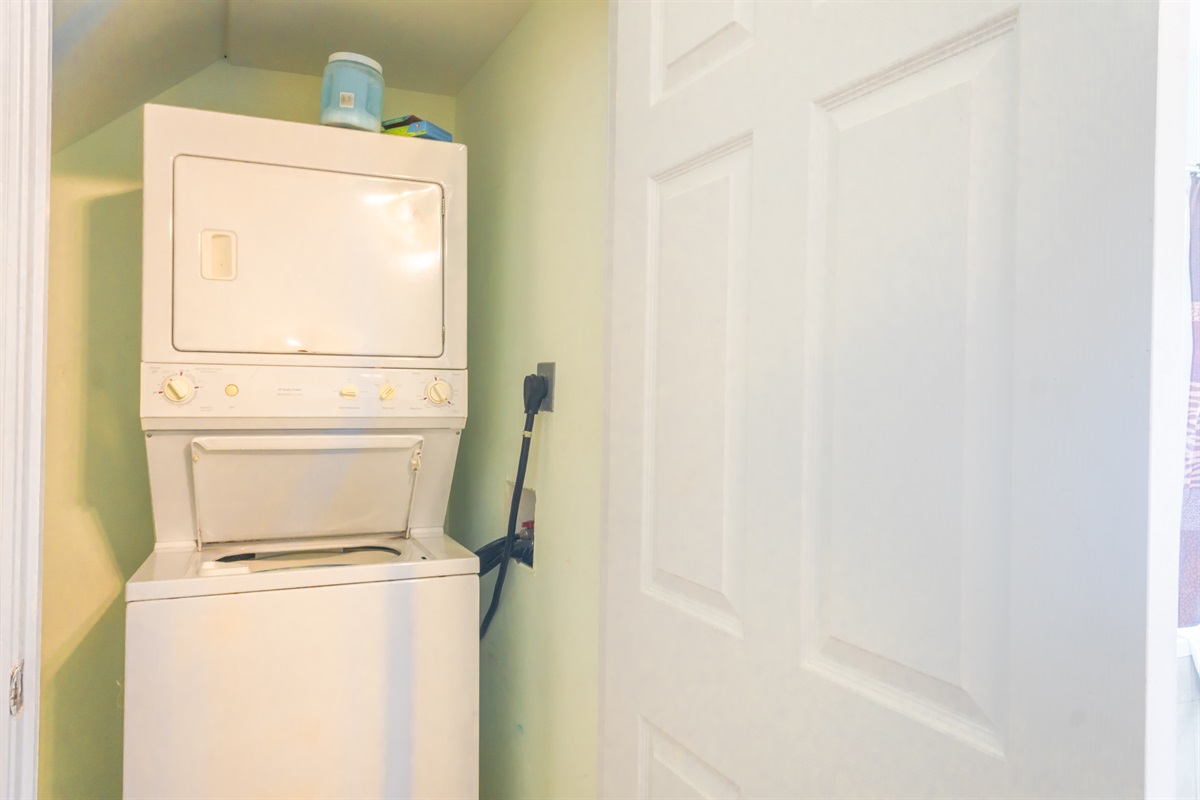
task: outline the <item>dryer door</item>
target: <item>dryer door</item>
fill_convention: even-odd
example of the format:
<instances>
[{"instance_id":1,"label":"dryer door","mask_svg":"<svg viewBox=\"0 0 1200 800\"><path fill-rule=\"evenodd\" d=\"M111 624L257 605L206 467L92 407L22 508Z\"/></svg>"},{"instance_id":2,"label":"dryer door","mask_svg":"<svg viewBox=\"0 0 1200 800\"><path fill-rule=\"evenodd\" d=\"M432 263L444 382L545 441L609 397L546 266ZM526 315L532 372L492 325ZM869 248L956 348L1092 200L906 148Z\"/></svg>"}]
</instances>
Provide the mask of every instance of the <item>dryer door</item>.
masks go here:
<instances>
[{"instance_id":1,"label":"dryer door","mask_svg":"<svg viewBox=\"0 0 1200 800\"><path fill-rule=\"evenodd\" d=\"M177 156L174 162L173 234L173 339L176 350L191 352L348 355L390 357L439 357L443 350L443 188L436 183L192 156Z\"/></svg>"}]
</instances>

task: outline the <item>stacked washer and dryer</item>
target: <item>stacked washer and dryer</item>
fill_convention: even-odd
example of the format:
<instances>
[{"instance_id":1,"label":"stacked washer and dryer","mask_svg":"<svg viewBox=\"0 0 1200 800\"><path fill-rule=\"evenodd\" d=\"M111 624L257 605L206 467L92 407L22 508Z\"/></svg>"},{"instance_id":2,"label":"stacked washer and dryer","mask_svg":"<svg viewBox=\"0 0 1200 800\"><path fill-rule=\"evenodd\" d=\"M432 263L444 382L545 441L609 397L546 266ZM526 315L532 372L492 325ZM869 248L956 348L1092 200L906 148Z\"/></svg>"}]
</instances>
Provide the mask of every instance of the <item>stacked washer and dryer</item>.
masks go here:
<instances>
[{"instance_id":1,"label":"stacked washer and dryer","mask_svg":"<svg viewBox=\"0 0 1200 800\"><path fill-rule=\"evenodd\" d=\"M145 107L143 352L141 402L153 503L156 549L127 584L124 789L126 798L319 797L468 798L478 794L478 559L444 534L445 515L466 407L466 151L463 146L162 106Z\"/></svg>"}]
</instances>

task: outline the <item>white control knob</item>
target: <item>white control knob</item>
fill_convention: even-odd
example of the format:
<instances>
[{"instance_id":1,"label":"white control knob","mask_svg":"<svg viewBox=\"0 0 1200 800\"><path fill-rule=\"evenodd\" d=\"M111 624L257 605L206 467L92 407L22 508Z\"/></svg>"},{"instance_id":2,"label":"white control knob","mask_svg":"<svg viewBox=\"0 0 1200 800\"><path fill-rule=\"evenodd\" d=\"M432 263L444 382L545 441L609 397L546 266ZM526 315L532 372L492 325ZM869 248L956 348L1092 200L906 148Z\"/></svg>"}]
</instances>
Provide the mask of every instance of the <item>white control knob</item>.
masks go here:
<instances>
[{"instance_id":1,"label":"white control knob","mask_svg":"<svg viewBox=\"0 0 1200 800\"><path fill-rule=\"evenodd\" d=\"M162 393L165 399L174 404L184 404L194 396L195 388L191 380L183 375L174 375L167 378L162 385Z\"/></svg>"},{"instance_id":2,"label":"white control knob","mask_svg":"<svg viewBox=\"0 0 1200 800\"><path fill-rule=\"evenodd\" d=\"M356 386L348 384L343 386L340 393L343 398L351 399L357 397L358 392Z\"/></svg>"},{"instance_id":3,"label":"white control knob","mask_svg":"<svg viewBox=\"0 0 1200 800\"><path fill-rule=\"evenodd\" d=\"M396 393L395 387L389 384L384 384L379 391L379 395L380 399L386 401L392 399Z\"/></svg>"},{"instance_id":4,"label":"white control knob","mask_svg":"<svg viewBox=\"0 0 1200 800\"><path fill-rule=\"evenodd\" d=\"M426 390L426 398L432 403L436 405L443 405L449 402L453 395L453 389L447 382L440 380L436 380L429 384Z\"/></svg>"}]
</instances>

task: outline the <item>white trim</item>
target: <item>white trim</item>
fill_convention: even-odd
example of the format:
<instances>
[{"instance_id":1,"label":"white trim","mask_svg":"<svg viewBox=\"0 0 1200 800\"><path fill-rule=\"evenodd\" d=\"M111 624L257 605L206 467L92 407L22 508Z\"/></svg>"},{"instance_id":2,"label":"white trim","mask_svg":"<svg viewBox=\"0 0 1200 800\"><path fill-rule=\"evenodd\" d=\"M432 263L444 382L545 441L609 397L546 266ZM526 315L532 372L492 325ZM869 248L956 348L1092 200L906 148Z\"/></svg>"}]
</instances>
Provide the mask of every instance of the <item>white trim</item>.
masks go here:
<instances>
[{"instance_id":1,"label":"white trim","mask_svg":"<svg viewBox=\"0 0 1200 800\"><path fill-rule=\"evenodd\" d=\"M610 475L613 468L612 443L614 421L611 414L612 398L615 392L612 378L614 231L614 222L617 107L616 91L618 72L618 17L621 3L610 0L608 7L608 55L607 120L606 221L605 225L604 349L602 449L599 588L600 592L597 736L595 787L597 797L605 797L606 752L604 744L606 740L608 679L608 631L613 622L609 614L609 578L610 550L614 545L609 530L610 508L614 500L610 491Z\"/></svg>"},{"instance_id":2,"label":"white trim","mask_svg":"<svg viewBox=\"0 0 1200 800\"><path fill-rule=\"evenodd\" d=\"M1180 512L1184 482L1184 454L1191 361L1191 316L1188 268L1189 215L1188 210L1188 146L1193 127L1187 116L1194 81L1189 73L1193 43L1189 41L1194 3L1160 3L1159 14L1154 199L1154 244L1152 269L1151 360L1146 628L1145 763L1144 792L1146 797L1173 797L1176 786L1177 638Z\"/></svg>"},{"instance_id":3,"label":"white trim","mask_svg":"<svg viewBox=\"0 0 1200 800\"><path fill-rule=\"evenodd\" d=\"M0 737L0 796L7 798L36 798L39 701L41 558L48 223L51 39L51 4L42 0L9 0L0 3L0 107L6 111L0 117L0 669L6 679L13 664L24 660L24 708L18 716L10 716L5 702Z\"/></svg>"}]
</instances>

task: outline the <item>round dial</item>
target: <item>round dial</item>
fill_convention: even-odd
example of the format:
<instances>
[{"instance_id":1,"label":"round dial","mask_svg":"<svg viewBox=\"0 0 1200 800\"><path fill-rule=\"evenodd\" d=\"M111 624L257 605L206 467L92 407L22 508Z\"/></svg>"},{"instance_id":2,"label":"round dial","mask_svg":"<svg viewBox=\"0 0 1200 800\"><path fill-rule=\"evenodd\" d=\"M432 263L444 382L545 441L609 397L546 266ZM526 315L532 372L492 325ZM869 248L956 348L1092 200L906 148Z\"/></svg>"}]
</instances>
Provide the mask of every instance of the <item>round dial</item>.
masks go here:
<instances>
[{"instance_id":1,"label":"round dial","mask_svg":"<svg viewBox=\"0 0 1200 800\"><path fill-rule=\"evenodd\" d=\"M379 388L379 395L380 399L386 401L392 399L396 393L395 387L390 384L385 384Z\"/></svg>"},{"instance_id":2,"label":"round dial","mask_svg":"<svg viewBox=\"0 0 1200 800\"><path fill-rule=\"evenodd\" d=\"M165 380L162 385L162 393L165 399L174 404L183 404L193 398L195 391L195 387L191 379L185 375L172 375Z\"/></svg>"},{"instance_id":3,"label":"round dial","mask_svg":"<svg viewBox=\"0 0 1200 800\"><path fill-rule=\"evenodd\" d=\"M453 389L448 383L442 380L436 380L429 384L426 390L426 396L429 401L436 405L443 405L449 402L453 395Z\"/></svg>"}]
</instances>

